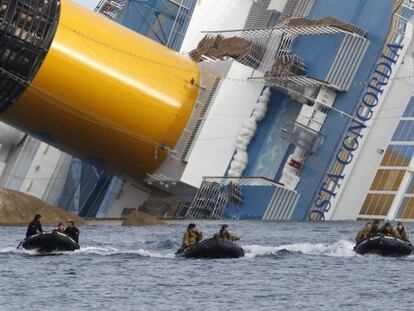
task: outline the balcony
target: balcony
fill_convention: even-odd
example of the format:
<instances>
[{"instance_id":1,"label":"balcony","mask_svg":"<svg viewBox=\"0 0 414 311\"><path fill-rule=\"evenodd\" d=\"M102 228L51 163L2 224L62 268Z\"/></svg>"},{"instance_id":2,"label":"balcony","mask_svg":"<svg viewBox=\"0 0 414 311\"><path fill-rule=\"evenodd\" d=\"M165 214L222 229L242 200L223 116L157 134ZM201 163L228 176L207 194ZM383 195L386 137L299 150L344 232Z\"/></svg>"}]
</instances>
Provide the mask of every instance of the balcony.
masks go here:
<instances>
[{"instance_id":1,"label":"balcony","mask_svg":"<svg viewBox=\"0 0 414 311\"><path fill-rule=\"evenodd\" d=\"M319 149L323 142L324 136L319 133L311 128L305 125L296 122L289 125L282 129L282 137L287 140L291 143L304 149L307 153L312 154L316 153Z\"/></svg>"}]
</instances>

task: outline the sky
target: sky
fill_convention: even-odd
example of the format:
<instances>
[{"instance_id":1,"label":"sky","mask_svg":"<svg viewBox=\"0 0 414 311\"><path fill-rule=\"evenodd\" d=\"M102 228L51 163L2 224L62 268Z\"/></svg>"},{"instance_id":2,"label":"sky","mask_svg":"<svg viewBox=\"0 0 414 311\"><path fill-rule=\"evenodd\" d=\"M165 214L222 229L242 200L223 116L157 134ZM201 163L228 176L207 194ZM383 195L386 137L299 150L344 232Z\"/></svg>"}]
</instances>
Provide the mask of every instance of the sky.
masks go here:
<instances>
[{"instance_id":1,"label":"sky","mask_svg":"<svg viewBox=\"0 0 414 311\"><path fill-rule=\"evenodd\" d=\"M94 9L98 3L100 1L98 0L74 0L77 2L85 6L90 9Z\"/></svg>"}]
</instances>

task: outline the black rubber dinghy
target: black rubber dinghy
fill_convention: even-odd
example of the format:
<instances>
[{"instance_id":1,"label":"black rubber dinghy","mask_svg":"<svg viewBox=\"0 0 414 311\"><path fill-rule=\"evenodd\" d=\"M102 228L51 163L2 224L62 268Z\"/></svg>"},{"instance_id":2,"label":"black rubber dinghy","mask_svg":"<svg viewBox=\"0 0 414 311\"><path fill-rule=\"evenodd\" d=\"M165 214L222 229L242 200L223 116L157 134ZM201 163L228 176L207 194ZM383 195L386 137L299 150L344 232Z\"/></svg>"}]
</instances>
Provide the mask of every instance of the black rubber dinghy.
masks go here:
<instances>
[{"instance_id":1,"label":"black rubber dinghy","mask_svg":"<svg viewBox=\"0 0 414 311\"><path fill-rule=\"evenodd\" d=\"M176 253L176 257L195 258L206 258L210 259L231 258L238 258L244 256L244 250L238 245L228 240L223 239L219 238L211 238L203 241L193 246L188 247L183 249L179 249Z\"/></svg>"},{"instance_id":2,"label":"black rubber dinghy","mask_svg":"<svg viewBox=\"0 0 414 311\"><path fill-rule=\"evenodd\" d=\"M408 241L404 241L398 238L391 236L381 234L362 241L353 248L355 252L362 255L367 254L377 254L383 256L406 256L412 253L413 249L412 244Z\"/></svg>"},{"instance_id":3,"label":"black rubber dinghy","mask_svg":"<svg viewBox=\"0 0 414 311\"><path fill-rule=\"evenodd\" d=\"M23 240L22 245L23 248L29 250L36 250L43 253L47 252L64 251L73 251L80 248L78 244L71 238L67 235L56 231L50 232L45 232L37 234Z\"/></svg>"}]
</instances>

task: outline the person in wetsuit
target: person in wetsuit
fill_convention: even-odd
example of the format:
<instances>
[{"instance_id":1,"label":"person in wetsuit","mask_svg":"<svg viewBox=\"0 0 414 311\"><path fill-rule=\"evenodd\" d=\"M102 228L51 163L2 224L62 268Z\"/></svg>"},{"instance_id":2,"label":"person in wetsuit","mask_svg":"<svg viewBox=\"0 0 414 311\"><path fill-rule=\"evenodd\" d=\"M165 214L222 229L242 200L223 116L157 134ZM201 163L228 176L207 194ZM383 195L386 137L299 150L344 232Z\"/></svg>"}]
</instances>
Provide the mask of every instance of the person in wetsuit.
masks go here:
<instances>
[{"instance_id":1,"label":"person in wetsuit","mask_svg":"<svg viewBox=\"0 0 414 311\"><path fill-rule=\"evenodd\" d=\"M223 224L220 230L220 231L215 234L214 233L214 238L220 238L232 241L240 240L241 239L237 236L233 235L228 232L228 226L227 224Z\"/></svg>"},{"instance_id":2,"label":"person in wetsuit","mask_svg":"<svg viewBox=\"0 0 414 311\"><path fill-rule=\"evenodd\" d=\"M74 221L69 221L69 225L66 228L64 232L66 234L71 238L77 243L79 242L79 236L80 232L78 228L75 226Z\"/></svg>"},{"instance_id":3,"label":"person in wetsuit","mask_svg":"<svg viewBox=\"0 0 414 311\"><path fill-rule=\"evenodd\" d=\"M40 214L36 214L33 220L29 223L26 234L26 238L37 234L44 231L43 230L40 222L40 218L42 217Z\"/></svg>"},{"instance_id":4,"label":"person in wetsuit","mask_svg":"<svg viewBox=\"0 0 414 311\"><path fill-rule=\"evenodd\" d=\"M65 230L63 223L59 222L61 223L58 223L57 228L53 229L52 232L54 233L58 232L64 234L66 233L64 232Z\"/></svg>"},{"instance_id":5,"label":"person in wetsuit","mask_svg":"<svg viewBox=\"0 0 414 311\"><path fill-rule=\"evenodd\" d=\"M65 229L63 223L59 223L57 227L57 232L65 234L63 233L65 233Z\"/></svg>"}]
</instances>

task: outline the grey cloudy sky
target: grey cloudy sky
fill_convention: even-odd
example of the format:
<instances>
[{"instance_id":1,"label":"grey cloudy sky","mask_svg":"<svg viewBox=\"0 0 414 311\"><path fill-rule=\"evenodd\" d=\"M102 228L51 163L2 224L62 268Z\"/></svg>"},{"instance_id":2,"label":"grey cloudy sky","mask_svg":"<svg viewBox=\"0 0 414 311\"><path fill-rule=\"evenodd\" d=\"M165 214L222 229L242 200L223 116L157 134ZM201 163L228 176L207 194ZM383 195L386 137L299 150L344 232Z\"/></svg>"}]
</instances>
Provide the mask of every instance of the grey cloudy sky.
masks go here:
<instances>
[{"instance_id":1,"label":"grey cloudy sky","mask_svg":"<svg viewBox=\"0 0 414 311\"><path fill-rule=\"evenodd\" d=\"M87 8L94 9L98 3L100 1L98 0L74 0L77 2L87 7Z\"/></svg>"}]
</instances>

